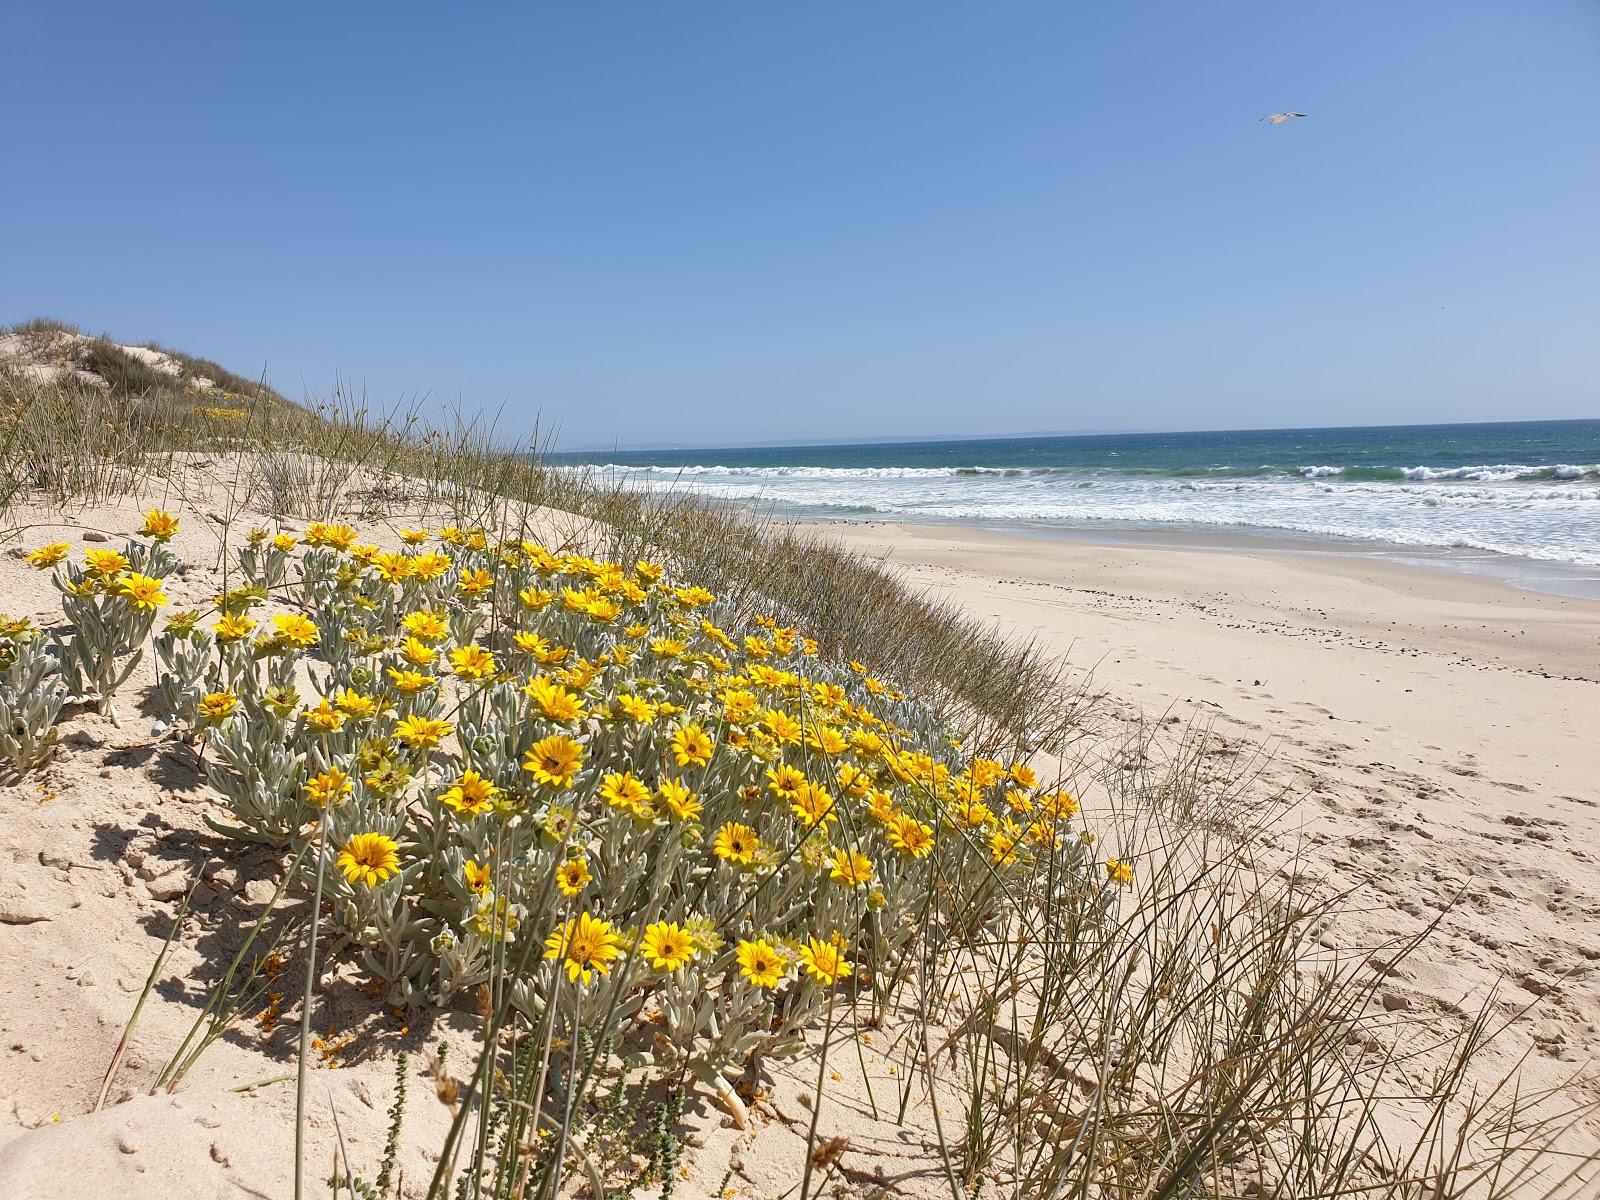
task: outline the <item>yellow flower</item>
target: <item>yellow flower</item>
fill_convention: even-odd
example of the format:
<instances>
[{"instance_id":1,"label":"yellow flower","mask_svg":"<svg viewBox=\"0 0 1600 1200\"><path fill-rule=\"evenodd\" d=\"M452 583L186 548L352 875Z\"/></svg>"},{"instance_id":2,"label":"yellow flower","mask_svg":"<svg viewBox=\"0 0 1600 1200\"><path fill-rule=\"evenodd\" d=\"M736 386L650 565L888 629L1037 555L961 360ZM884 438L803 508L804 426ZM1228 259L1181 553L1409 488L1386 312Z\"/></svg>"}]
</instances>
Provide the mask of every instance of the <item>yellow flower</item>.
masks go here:
<instances>
[{"instance_id":1,"label":"yellow flower","mask_svg":"<svg viewBox=\"0 0 1600 1200\"><path fill-rule=\"evenodd\" d=\"M403 554L391 552L380 552L372 558L371 566L381 579L391 584L401 583L413 573L413 561Z\"/></svg>"},{"instance_id":2,"label":"yellow flower","mask_svg":"<svg viewBox=\"0 0 1600 1200\"><path fill-rule=\"evenodd\" d=\"M489 889L492 881L492 868L487 865L480 866L475 859L468 859L464 866L464 874L468 888L471 892L481 895Z\"/></svg>"},{"instance_id":3,"label":"yellow flower","mask_svg":"<svg viewBox=\"0 0 1600 1200\"><path fill-rule=\"evenodd\" d=\"M355 835L346 843L336 862L336 867L342 871L350 884L361 883L368 887L375 886L399 872L398 843L382 833L369 832Z\"/></svg>"},{"instance_id":4,"label":"yellow flower","mask_svg":"<svg viewBox=\"0 0 1600 1200\"><path fill-rule=\"evenodd\" d=\"M830 878L847 886L854 887L864 886L873 880L875 872L872 862L866 855L854 850L838 849L830 858Z\"/></svg>"},{"instance_id":5,"label":"yellow flower","mask_svg":"<svg viewBox=\"0 0 1600 1200\"><path fill-rule=\"evenodd\" d=\"M807 738L807 745L829 756L837 756L847 748L847 741L838 731L828 726L814 727Z\"/></svg>"},{"instance_id":6,"label":"yellow flower","mask_svg":"<svg viewBox=\"0 0 1600 1200\"><path fill-rule=\"evenodd\" d=\"M139 531L140 534L161 542L169 541L178 531L179 521L164 509L154 508L143 514L144 524Z\"/></svg>"},{"instance_id":7,"label":"yellow flower","mask_svg":"<svg viewBox=\"0 0 1600 1200\"><path fill-rule=\"evenodd\" d=\"M119 552L108 549L94 549L85 552L85 564L90 573L105 579L113 578L129 567L129 560Z\"/></svg>"},{"instance_id":8,"label":"yellow flower","mask_svg":"<svg viewBox=\"0 0 1600 1200\"><path fill-rule=\"evenodd\" d=\"M462 816L476 816L492 810L499 789L495 784L470 769L463 772L456 782L440 796L440 801Z\"/></svg>"},{"instance_id":9,"label":"yellow flower","mask_svg":"<svg viewBox=\"0 0 1600 1200\"><path fill-rule=\"evenodd\" d=\"M650 803L650 791L644 783L628 772L606 774L599 788L599 795L607 805L637 818L648 819L652 814Z\"/></svg>"},{"instance_id":10,"label":"yellow flower","mask_svg":"<svg viewBox=\"0 0 1600 1200\"><path fill-rule=\"evenodd\" d=\"M801 729L798 723L782 710L768 709L761 714L761 724L775 740L782 743L794 744L800 741Z\"/></svg>"},{"instance_id":11,"label":"yellow flower","mask_svg":"<svg viewBox=\"0 0 1600 1200\"><path fill-rule=\"evenodd\" d=\"M969 798L958 802L954 813L957 824L973 829L980 829L993 819L994 813L985 803Z\"/></svg>"},{"instance_id":12,"label":"yellow flower","mask_svg":"<svg viewBox=\"0 0 1600 1200\"><path fill-rule=\"evenodd\" d=\"M31 566L42 570L54 566L65 558L70 549L70 542L59 542L41 546L27 553L24 558Z\"/></svg>"},{"instance_id":13,"label":"yellow flower","mask_svg":"<svg viewBox=\"0 0 1600 1200\"><path fill-rule=\"evenodd\" d=\"M878 789L868 789L863 799L869 816L883 824L887 824L898 814L890 794Z\"/></svg>"},{"instance_id":14,"label":"yellow flower","mask_svg":"<svg viewBox=\"0 0 1600 1200\"><path fill-rule=\"evenodd\" d=\"M482 569L474 569L462 572L458 588L462 595L471 598L476 598L493 586L493 577L486 571Z\"/></svg>"},{"instance_id":15,"label":"yellow flower","mask_svg":"<svg viewBox=\"0 0 1600 1200\"><path fill-rule=\"evenodd\" d=\"M404 543L411 545L419 545L425 543L429 536L429 532L426 528L412 529L402 527L399 531L399 535Z\"/></svg>"},{"instance_id":16,"label":"yellow flower","mask_svg":"<svg viewBox=\"0 0 1600 1200\"><path fill-rule=\"evenodd\" d=\"M417 671L389 667L386 671L396 690L404 695L413 695L436 685L437 681L433 677Z\"/></svg>"},{"instance_id":17,"label":"yellow flower","mask_svg":"<svg viewBox=\"0 0 1600 1200\"><path fill-rule=\"evenodd\" d=\"M836 776L839 786L849 794L859 797L865 795L873 780L869 773L850 763L840 764Z\"/></svg>"},{"instance_id":18,"label":"yellow flower","mask_svg":"<svg viewBox=\"0 0 1600 1200\"><path fill-rule=\"evenodd\" d=\"M1019 831L1014 828L1002 828L994 829L989 835L988 840L991 858L996 865L1009 866L1016 862L1018 858Z\"/></svg>"},{"instance_id":19,"label":"yellow flower","mask_svg":"<svg viewBox=\"0 0 1600 1200\"><path fill-rule=\"evenodd\" d=\"M697 953L693 939L687 930L673 922L657 921L646 926L639 947L639 953L653 969L665 972L676 971L693 959Z\"/></svg>"},{"instance_id":20,"label":"yellow flower","mask_svg":"<svg viewBox=\"0 0 1600 1200\"><path fill-rule=\"evenodd\" d=\"M153 611L165 605L169 601L166 595L161 589L164 581L146 576L139 573L132 573L118 583L118 591L135 609Z\"/></svg>"},{"instance_id":21,"label":"yellow flower","mask_svg":"<svg viewBox=\"0 0 1600 1200\"><path fill-rule=\"evenodd\" d=\"M757 987L768 989L777 988L788 968L788 962L780 950L763 938L753 941L741 940L736 949L736 959L742 976Z\"/></svg>"},{"instance_id":22,"label":"yellow flower","mask_svg":"<svg viewBox=\"0 0 1600 1200\"><path fill-rule=\"evenodd\" d=\"M553 735L535 743L524 756L522 766L538 783L561 788L570 787L583 762L585 749L578 743L561 735Z\"/></svg>"},{"instance_id":23,"label":"yellow flower","mask_svg":"<svg viewBox=\"0 0 1600 1200\"><path fill-rule=\"evenodd\" d=\"M406 614L401 620L401 624L405 631L413 637L425 643L432 643L442 640L449 632L448 618L445 614L428 609L425 609Z\"/></svg>"},{"instance_id":24,"label":"yellow flower","mask_svg":"<svg viewBox=\"0 0 1600 1200\"><path fill-rule=\"evenodd\" d=\"M1106 864L1108 878L1112 883L1122 886L1132 885L1134 874L1133 863L1116 858L1110 858Z\"/></svg>"},{"instance_id":25,"label":"yellow flower","mask_svg":"<svg viewBox=\"0 0 1600 1200\"><path fill-rule=\"evenodd\" d=\"M346 717L344 713L334 708L327 699L323 698L315 708L302 709L301 715L309 726L317 732L326 734L340 731L343 727Z\"/></svg>"},{"instance_id":26,"label":"yellow flower","mask_svg":"<svg viewBox=\"0 0 1600 1200\"><path fill-rule=\"evenodd\" d=\"M585 859L579 858L570 858L563 861L556 869L556 883L563 895L576 898L593 878Z\"/></svg>"},{"instance_id":27,"label":"yellow flower","mask_svg":"<svg viewBox=\"0 0 1600 1200\"><path fill-rule=\"evenodd\" d=\"M401 655L408 662L415 666L425 666L432 665L438 659L438 650L426 644L414 636L407 638L400 648Z\"/></svg>"},{"instance_id":28,"label":"yellow flower","mask_svg":"<svg viewBox=\"0 0 1600 1200\"><path fill-rule=\"evenodd\" d=\"M703 634L709 639L726 650L731 651L735 649L735 644L725 632L708 620L702 619L699 626Z\"/></svg>"},{"instance_id":29,"label":"yellow flower","mask_svg":"<svg viewBox=\"0 0 1600 1200\"><path fill-rule=\"evenodd\" d=\"M355 542L359 535L356 530L346 524L329 524L315 521L307 527L305 539L311 546L323 546L339 550L348 550Z\"/></svg>"},{"instance_id":30,"label":"yellow flower","mask_svg":"<svg viewBox=\"0 0 1600 1200\"><path fill-rule=\"evenodd\" d=\"M316 644L320 639L320 633L314 623L302 614L290 613L276 615L273 620L279 640L293 647L303 649Z\"/></svg>"},{"instance_id":31,"label":"yellow flower","mask_svg":"<svg viewBox=\"0 0 1600 1200\"><path fill-rule=\"evenodd\" d=\"M274 548L280 552L286 553L294 548L298 541L292 534L281 533L272 537Z\"/></svg>"},{"instance_id":32,"label":"yellow flower","mask_svg":"<svg viewBox=\"0 0 1600 1200\"><path fill-rule=\"evenodd\" d=\"M835 803L831 795L823 788L808 782L801 785L794 794L791 809L798 821L807 829L826 826L835 816Z\"/></svg>"},{"instance_id":33,"label":"yellow flower","mask_svg":"<svg viewBox=\"0 0 1600 1200\"><path fill-rule=\"evenodd\" d=\"M337 767L331 767L326 771L321 773L308 780L305 786L306 800L319 809L336 802L352 792L352 787L345 773Z\"/></svg>"},{"instance_id":34,"label":"yellow flower","mask_svg":"<svg viewBox=\"0 0 1600 1200\"><path fill-rule=\"evenodd\" d=\"M808 780L802 772L791 766L784 764L767 771L768 787L780 800L793 803L801 788L808 786Z\"/></svg>"},{"instance_id":35,"label":"yellow flower","mask_svg":"<svg viewBox=\"0 0 1600 1200\"><path fill-rule=\"evenodd\" d=\"M703 766L709 764L714 750L714 742L699 724L688 724L677 730L670 739L670 745L675 761L679 767L694 765Z\"/></svg>"},{"instance_id":36,"label":"yellow flower","mask_svg":"<svg viewBox=\"0 0 1600 1200\"><path fill-rule=\"evenodd\" d=\"M616 699L616 706L626 718L640 725L649 725L656 719L657 709L653 704L632 694L622 693Z\"/></svg>"},{"instance_id":37,"label":"yellow flower","mask_svg":"<svg viewBox=\"0 0 1600 1200\"><path fill-rule=\"evenodd\" d=\"M201 718L210 723L220 722L233 714L238 708L238 698L231 692L224 691L205 695L198 704L198 712Z\"/></svg>"},{"instance_id":38,"label":"yellow flower","mask_svg":"<svg viewBox=\"0 0 1600 1200\"><path fill-rule=\"evenodd\" d=\"M890 818L887 829L887 839L894 849L913 858L923 858L932 852L934 845L933 831L930 827L907 814L900 814Z\"/></svg>"},{"instance_id":39,"label":"yellow flower","mask_svg":"<svg viewBox=\"0 0 1600 1200\"><path fill-rule=\"evenodd\" d=\"M256 627L256 622L246 614L225 613L213 628L219 643L230 644L246 637Z\"/></svg>"},{"instance_id":40,"label":"yellow flower","mask_svg":"<svg viewBox=\"0 0 1600 1200\"><path fill-rule=\"evenodd\" d=\"M849 739L852 747L856 753L865 757L874 757L882 753L884 749L884 743L882 738L870 730L862 729L852 732Z\"/></svg>"},{"instance_id":41,"label":"yellow flower","mask_svg":"<svg viewBox=\"0 0 1600 1200\"><path fill-rule=\"evenodd\" d=\"M702 813L702 804L690 789L678 781L669 779L662 782L658 789L658 796L676 819L687 821L692 821Z\"/></svg>"},{"instance_id":42,"label":"yellow flower","mask_svg":"<svg viewBox=\"0 0 1600 1200\"><path fill-rule=\"evenodd\" d=\"M350 719L365 719L374 716L379 710L381 706L378 698L360 693L348 688L343 688L334 697L334 705Z\"/></svg>"},{"instance_id":43,"label":"yellow flower","mask_svg":"<svg viewBox=\"0 0 1600 1200\"><path fill-rule=\"evenodd\" d=\"M538 610L547 606L554 598L553 593L542 589L530 587L522 590L518 593L519 599L524 606L531 610Z\"/></svg>"},{"instance_id":44,"label":"yellow flower","mask_svg":"<svg viewBox=\"0 0 1600 1200\"><path fill-rule=\"evenodd\" d=\"M523 690L539 707L547 718L560 723L569 723L581 716L584 708L584 701L553 680L543 676L530 680Z\"/></svg>"},{"instance_id":45,"label":"yellow flower","mask_svg":"<svg viewBox=\"0 0 1600 1200\"><path fill-rule=\"evenodd\" d=\"M844 958L844 947L838 939L825 941L812 937L799 949L799 960L804 971L820 984L831 986L850 971L852 965Z\"/></svg>"},{"instance_id":46,"label":"yellow flower","mask_svg":"<svg viewBox=\"0 0 1600 1200\"><path fill-rule=\"evenodd\" d=\"M452 731L452 727L446 720L418 715L410 715L397 722L393 735L405 745L413 749L433 749L439 746L443 738Z\"/></svg>"},{"instance_id":47,"label":"yellow flower","mask_svg":"<svg viewBox=\"0 0 1600 1200\"><path fill-rule=\"evenodd\" d=\"M476 643L450 650L449 659L457 675L470 681L478 681L490 676L496 671L496 664L492 653Z\"/></svg>"},{"instance_id":48,"label":"yellow flower","mask_svg":"<svg viewBox=\"0 0 1600 1200\"><path fill-rule=\"evenodd\" d=\"M568 980L586 986L591 983L595 974L607 975L610 963L621 955L619 939L608 922L584 913L574 920L565 922L547 938L546 960L561 960Z\"/></svg>"},{"instance_id":49,"label":"yellow flower","mask_svg":"<svg viewBox=\"0 0 1600 1200\"><path fill-rule=\"evenodd\" d=\"M453 560L447 555L432 552L416 555L411 560L411 570L416 577L424 581L430 581L444 574L453 564Z\"/></svg>"},{"instance_id":50,"label":"yellow flower","mask_svg":"<svg viewBox=\"0 0 1600 1200\"><path fill-rule=\"evenodd\" d=\"M744 824L730 822L724 824L716 834L713 844L713 853L716 857L740 865L751 865L761 844L754 829Z\"/></svg>"},{"instance_id":51,"label":"yellow flower","mask_svg":"<svg viewBox=\"0 0 1600 1200\"><path fill-rule=\"evenodd\" d=\"M1079 811L1079 802L1069 791L1059 790L1037 797L1037 802L1040 813L1052 819L1063 821L1069 819Z\"/></svg>"},{"instance_id":52,"label":"yellow flower","mask_svg":"<svg viewBox=\"0 0 1600 1200\"><path fill-rule=\"evenodd\" d=\"M1027 765L1020 763L1012 763L1008 773L1012 781L1018 786L1025 789L1032 789L1036 787L1038 782L1036 773Z\"/></svg>"},{"instance_id":53,"label":"yellow flower","mask_svg":"<svg viewBox=\"0 0 1600 1200\"><path fill-rule=\"evenodd\" d=\"M751 691L740 689L732 689L722 692L721 697L725 717L731 722L741 724L753 719L759 707L758 699Z\"/></svg>"}]
</instances>

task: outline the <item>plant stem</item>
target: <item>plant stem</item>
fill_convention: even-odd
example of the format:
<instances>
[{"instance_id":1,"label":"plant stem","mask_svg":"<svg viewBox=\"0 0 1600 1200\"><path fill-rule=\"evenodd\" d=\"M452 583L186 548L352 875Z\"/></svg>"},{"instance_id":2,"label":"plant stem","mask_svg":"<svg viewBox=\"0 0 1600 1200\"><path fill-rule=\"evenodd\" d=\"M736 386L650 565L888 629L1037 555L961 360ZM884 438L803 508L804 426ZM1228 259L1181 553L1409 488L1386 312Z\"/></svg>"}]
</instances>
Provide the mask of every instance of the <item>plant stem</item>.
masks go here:
<instances>
[{"instance_id":1,"label":"plant stem","mask_svg":"<svg viewBox=\"0 0 1600 1200\"><path fill-rule=\"evenodd\" d=\"M305 1123L304 1112L307 1071L307 1052L310 1040L312 1001L316 975L316 954L320 917L320 909L327 859L325 839L329 806L324 806L320 817L317 835L318 863L311 916L298 1053L295 1128L295 1200L303 1199L303 1147Z\"/></svg>"}]
</instances>

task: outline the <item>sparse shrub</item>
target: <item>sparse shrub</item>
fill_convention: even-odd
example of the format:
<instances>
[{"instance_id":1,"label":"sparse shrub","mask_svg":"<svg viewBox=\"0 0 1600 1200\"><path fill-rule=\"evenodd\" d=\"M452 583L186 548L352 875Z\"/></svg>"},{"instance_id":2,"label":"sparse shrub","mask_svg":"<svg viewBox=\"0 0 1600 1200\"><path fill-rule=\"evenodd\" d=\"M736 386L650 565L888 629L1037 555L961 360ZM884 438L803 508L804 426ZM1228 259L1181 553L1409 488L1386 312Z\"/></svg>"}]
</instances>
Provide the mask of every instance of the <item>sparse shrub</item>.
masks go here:
<instances>
[{"instance_id":1,"label":"sparse shrub","mask_svg":"<svg viewBox=\"0 0 1600 1200\"><path fill-rule=\"evenodd\" d=\"M58 663L45 646L42 636L27 619L0 616L0 752L20 777L42 763L53 753L56 737L55 723L67 694L60 676Z\"/></svg>"},{"instance_id":2,"label":"sparse shrub","mask_svg":"<svg viewBox=\"0 0 1600 1200\"><path fill-rule=\"evenodd\" d=\"M67 557L67 544L56 544L33 551L28 558L39 569L55 568L52 581L61 593L63 612L73 625L71 638L61 652L62 674L73 697L95 701L103 713L112 713L113 696L139 663L159 611L169 603L162 584L177 562L165 544L177 527L175 520L158 508L147 514L142 538L130 539L121 552L108 548L88 549L79 564Z\"/></svg>"}]
</instances>

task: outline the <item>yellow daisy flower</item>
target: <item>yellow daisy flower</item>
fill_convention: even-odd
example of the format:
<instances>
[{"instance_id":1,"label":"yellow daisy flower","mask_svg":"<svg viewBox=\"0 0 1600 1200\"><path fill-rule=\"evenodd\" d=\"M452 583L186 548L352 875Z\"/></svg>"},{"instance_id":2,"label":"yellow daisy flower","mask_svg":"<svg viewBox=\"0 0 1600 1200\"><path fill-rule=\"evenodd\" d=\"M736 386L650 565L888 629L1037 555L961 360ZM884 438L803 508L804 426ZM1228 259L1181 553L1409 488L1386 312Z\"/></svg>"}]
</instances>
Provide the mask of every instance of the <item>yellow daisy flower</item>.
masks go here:
<instances>
[{"instance_id":1,"label":"yellow daisy flower","mask_svg":"<svg viewBox=\"0 0 1600 1200\"><path fill-rule=\"evenodd\" d=\"M306 781L305 790L307 801L318 808L322 808L337 802L352 792L352 786L344 772L337 767L330 768Z\"/></svg>"},{"instance_id":2,"label":"yellow daisy flower","mask_svg":"<svg viewBox=\"0 0 1600 1200\"><path fill-rule=\"evenodd\" d=\"M418 715L409 715L396 723L394 736L409 748L429 750L437 748L444 737L452 731L452 727L446 720Z\"/></svg>"},{"instance_id":3,"label":"yellow daisy flower","mask_svg":"<svg viewBox=\"0 0 1600 1200\"><path fill-rule=\"evenodd\" d=\"M779 985L788 968L788 961L780 950L763 938L752 941L741 939L736 949L735 956L742 976L756 987L772 989Z\"/></svg>"},{"instance_id":4,"label":"yellow daisy flower","mask_svg":"<svg viewBox=\"0 0 1600 1200\"><path fill-rule=\"evenodd\" d=\"M620 940L608 922L584 913L575 919L563 923L546 940L545 959L561 961L568 981L588 986L596 974L607 975L611 963L621 955Z\"/></svg>"},{"instance_id":5,"label":"yellow daisy flower","mask_svg":"<svg viewBox=\"0 0 1600 1200\"><path fill-rule=\"evenodd\" d=\"M491 811L500 789L491 781L468 768L453 785L440 795L441 802L462 816L475 816Z\"/></svg>"},{"instance_id":6,"label":"yellow daisy flower","mask_svg":"<svg viewBox=\"0 0 1600 1200\"><path fill-rule=\"evenodd\" d=\"M168 598L162 590L163 580L154 578L135 572L120 580L118 586L118 593L128 601L134 608L144 611L153 611L167 604Z\"/></svg>"},{"instance_id":7,"label":"yellow daisy flower","mask_svg":"<svg viewBox=\"0 0 1600 1200\"><path fill-rule=\"evenodd\" d=\"M713 842L713 854L720 859L743 866L752 865L761 843L754 829L745 824L730 822L725 824L718 830Z\"/></svg>"},{"instance_id":8,"label":"yellow daisy flower","mask_svg":"<svg viewBox=\"0 0 1600 1200\"><path fill-rule=\"evenodd\" d=\"M849 973L852 964L844 958L844 946L838 938L826 941L812 937L800 949L798 955L802 969L817 982L829 987Z\"/></svg>"},{"instance_id":9,"label":"yellow daisy flower","mask_svg":"<svg viewBox=\"0 0 1600 1200\"><path fill-rule=\"evenodd\" d=\"M700 725L691 723L676 730L670 740L670 747L678 767L708 765L714 750L714 742Z\"/></svg>"},{"instance_id":10,"label":"yellow daisy flower","mask_svg":"<svg viewBox=\"0 0 1600 1200\"><path fill-rule=\"evenodd\" d=\"M558 888L566 897L577 897L593 878L585 859L578 858L570 858L563 861L556 869L555 877Z\"/></svg>"},{"instance_id":11,"label":"yellow daisy flower","mask_svg":"<svg viewBox=\"0 0 1600 1200\"><path fill-rule=\"evenodd\" d=\"M522 768L530 774L537 783L560 788L569 788L582 766L585 752L582 745L562 735L553 735L535 743L524 755Z\"/></svg>"},{"instance_id":12,"label":"yellow daisy flower","mask_svg":"<svg viewBox=\"0 0 1600 1200\"><path fill-rule=\"evenodd\" d=\"M697 951L693 938L683 927L671 922L657 921L646 926L639 945L639 953L654 970L665 972L675 972L696 957Z\"/></svg>"},{"instance_id":13,"label":"yellow daisy flower","mask_svg":"<svg viewBox=\"0 0 1600 1200\"><path fill-rule=\"evenodd\" d=\"M475 643L466 646L458 647L450 651L449 659L455 672L459 677L472 681L478 681L493 675L497 669L493 653Z\"/></svg>"},{"instance_id":14,"label":"yellow daisy flower","mask_svg":"<svg viewBox=\"0 0 1600 1200\"><path fill-rule=\"evenodd\" d=\"M353 835L345 845L335 864L352 884L360 883L370 888L399 873L398 843L382 833L370 832Z\"/></svg>"},{"instance_id":15,"label":"yellow daisy flower","mask_svg":"<svg viewBox=\"0 0 1600 1200\"><path fill-rule=\"evenodd\" d=\"M875 870L871 861L866 855L854 850L838 849L829 859L831 879L850 887L859 887L870 883L875 876Z\"/></svg>"},{"instance_id":16,"label":"yellow daisy flower","mask_svg":"<svg viewBox=\"0 0 1600 1200\"><path fill-rule=\"evenodd\" d=\"M25 554L25 561L30 565L41 570L50 568L65 559L71 547L69 542L59 542L41 546Z\"/></svg>"}]
</instances>

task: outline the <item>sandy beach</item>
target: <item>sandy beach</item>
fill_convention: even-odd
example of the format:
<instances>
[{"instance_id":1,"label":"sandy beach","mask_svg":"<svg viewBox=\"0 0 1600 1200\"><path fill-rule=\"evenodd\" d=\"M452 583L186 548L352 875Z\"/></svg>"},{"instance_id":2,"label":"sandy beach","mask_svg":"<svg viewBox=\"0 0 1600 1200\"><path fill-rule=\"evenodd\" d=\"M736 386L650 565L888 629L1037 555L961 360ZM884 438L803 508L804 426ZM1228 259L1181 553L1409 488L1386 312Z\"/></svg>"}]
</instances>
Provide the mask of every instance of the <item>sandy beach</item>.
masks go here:
<instances>
[{"instance_id":1,"label":"sandy beach","mask_svg":"<svg viewBox=\"0 0 1600 1200\"><path fill-rule=\"evenodd\" d=\"M1117 541L1003 533L957 526L843 523L826 528L852 548L900 567L910 582L1069 658L1126 723L1198 723L1215 733L1220 753L1261 754L1254 793L1283 805L1283 845L1299 849L1306 869L1351 896L1347 912L1325 941L1351 950L1411 937L1440 922L1385 992L1385 1006L1455 1014L1490 996L1511 1025L1487 1061L1509 1070L1525 1055L1523 1078L1550 1087L1584 1071L1600 1045L1600 791L1596 706L1600 699L1600 601L1521 590L1498 580L1258 538L1128 536Z\"/></svg>"}]
</instances>

